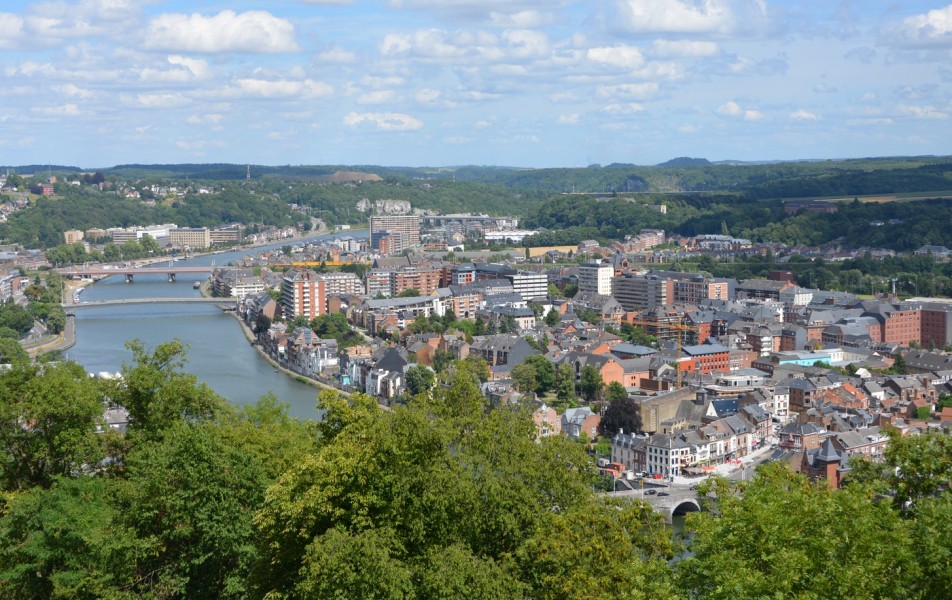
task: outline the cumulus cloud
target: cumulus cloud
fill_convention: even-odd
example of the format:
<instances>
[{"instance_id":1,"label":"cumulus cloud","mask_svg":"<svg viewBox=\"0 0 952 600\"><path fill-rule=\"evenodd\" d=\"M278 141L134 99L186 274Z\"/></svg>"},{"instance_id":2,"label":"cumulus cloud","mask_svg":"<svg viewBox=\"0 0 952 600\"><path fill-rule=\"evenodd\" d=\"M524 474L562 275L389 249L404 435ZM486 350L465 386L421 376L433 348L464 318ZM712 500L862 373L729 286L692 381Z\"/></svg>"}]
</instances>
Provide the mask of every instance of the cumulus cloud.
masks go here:
<instances>
[{"instance_id":1,"label":"cumulus cloud","mask_svg":"<svg viewBox=\"0 0 952 600\"><path fill-rule=\"evenodd\" d=\"M376 126L378 129L388 131L410 131L417 130L423 127L423 123L419 120L409 115L398 113L361 113L351 112L343 118L343 124L352 127L356 127L366 123Z\"/></svg>"},{"instance_id":2,"label":"cumulus cloud","mask_svg":"<svg viewBox=\"0 0 952 600\"><path fill-rule=\"evenodd\" d=\"M356 101L358 104L369 105L392 103L396 96L395 92L391 90L376 90L359 96Z\"/></svg>"},{"instance_id":3,"label":"cumulus cloud","mask_svg":"<svg viewBox=\"0 0 952 600\"><path fill-rule=\"evenodd\" d=\"M431 60L445 61L466 59L470 64L477 59L486 62L499 62L546 57L551 53L551 44L544 33L528 30L507 30L498 35L484 31L462 30L453 32L437 29L429 29L408 33L392 33L386 35L380 45L380 53L387 57L414 57Z\"/></svg>"},{"instance_id":4,"label":"cumulus cloud","mask_svg":"<svg viewBox=\"0 0 952 600\"><path fill-rule=\"evenodd\" d=\"M333 94L333 87L328 84L308 79L299 81L283 79L271 80L252 78L243 78L235 81L239 93L243 95L271 98L289 98L312 99L327 96Z\"/></svg>"},{"instance_id":5,"label":"cumulus cloud","mask_svg":"<svg viewBox=\"0 0 952 600\"><path fill-rule=\"evenodd\" d=\"M82 99L87 99L93 96L93 92L89 90L79 87L73 84L65 84L61 85L53 86L54 91L69 97L74 97Z\"/></svg>"},{"instance_id":6,"label":"cumulus cloud","mask_svg":"<svg viewBox=\"0 0 952 600\"><path fill-rule=\"evenodd\" d=\"M214 114L194 115L190 115L186 120L187 123L191 125L216 125L220 124L223 118L222 114Z\"/></svg>"},{"instance_id":7,"label":"cumulus cloud","mask_svg":"<svg viewBox=\"0 0 952 600\"><path fill-rule=\"evenodd\" d=\"M265 54L294 52L299 49L295 39L294 26L287 20L277 17L265 11L250 11L242 13L226 10L209 17L196 13L190 15L180 14L164 14L155 18L148 24L144 45L147 49L205 53L233 52Z\"/></svg>"},{"instance_id":8,"label":"cumulus cloud","mask_svg":"<svg viewBox=\"0 0 952 600\"><path fill-rule=\"evenodd\" d=\"M185 82L197 79L203 79L209 76L212 72L206 61L176 55L172 55L167 57L167 62L177 68L165 69L144 68L139 72L140 80L152 82Z\"/></svg>"},{"instance_id":9,"label":"cumulus cloud","mask_svg":"<svg viewBox=\"0 0 952 600\"><path fill-rule=\"evenodd\" d=\"M557 120L559 124L575 125L579 123L580 115L579 113L572 113L570 114L564 114L559 116Z\"/></svg>"},{"instance_id":10,"label":"cumulus cloud","mask_svg":"<svg viewBox=\"0 0 952 600\"><path fill-rule=\"evenodd\" d=\"M789 117L794 120L799 121L814 121L818 120L818 116L814 113L803 109L800 109L790 113Z\"/></svg>"},{"instance_id":11,"label":"cumulus cloud","mask_svg":"<svg viewBox=\"0 0 952 600\"><path fill-rule=\"evenodd\" d=\"M659 85L655 82L645 82L647 83L610 85L600 86L596 89L596 93L599 97L606 98L619 98L646 99L656 95L659 90Z\"/></svg>"},{"instance_id":12,"label":"cumulus cloud","mask_svg":"<svg viewBox=\"0 0 952 600\"><path fill-rule=\"evenodd\" d=\"M626 115L644 111L644 106L639 103L614 103L606 106L602 109L605 112L614 115Z\"/></svg>"},{"instance_id":13,"label":"cumulus cloud","mask_svg":"<svg viewBox=\"0 0 952 600\"><path fill-rule=\"evenodd\" d=\"M930 106L899 105L897 108L900 115L911 117L920 120L944 120L948 118L948 114Z\"/></svg>"},{"instance_id":14,"label":"cumulus cloud","mask_svg":"<svg viewBox=\"0 0 952 600\"><path fill-rule=\"evenodd\" d=\"M620 26L627 31L641 33L672 33L687 34L710 33L730 33L754 28L767 20L766 8L762 0L616 0L615 4L618 14Z\"/></svg>"},{"instance_id":15,"label":"cumulus cloud","mask_svg":"<svg viewBox=\"0 0 952 600\"><path fill-rule=\"evenodd\" d=\"M35 107L30 110L39 115L60 117L65 116L78 116L82 114L77 105L72 103L67 103L63 105L47 107Z\"/></svg>"},{"instance_id":16,"label":"cumulus cloud","mask_svg":"<svg viewBox=\"0 0 952 600\"><path fill-rule=\"evenodd\" d=\"M187 104L191 101L181 93L150 93L148 94L139 94L136 98L136 102L140 107L147 108L167 108L181 106Z\"/></svg>"},{"instance_id":17,"label":"cumulus cloud","mask_svg":"<svg viewBox=\"0 0 952 600\"><path fill-rule=\"evenodd\" d=\"M334 46L332 49L322 52L317 55L317 60L322 63L337 64L349 64L357 62L357 56L353 53Z\"/></svg>"},{"instance_id":18,"label":"cumulus cloud","mask_svg":"<svg viewBox=\"0 0 952 600\"><path fill-rule=\"evenodd\" d=\"M608 47L597 47L588 49L586 55L589 61L607 66L624 69L634 69L642 66L644 62L644 58L638 47L623 45Z\"/></svg>"},{"instance_id":19,"label":"cumulus cloud","mask_svg":"<svg viewBox=\"0 0 952 600\"><path fill-rule=\"evenodd\" d=\"M716 110L717 113L725 116L737 118L743 118L744 120L753 121L761 120L764 116L760 111L752 109L744 109L736 101L729 101L719 106Z\"/></svg>"},{"instance_id":20,"label":"cumulus cloud","mask_svg":"<svg viewBox=\"0 0 952 600\"><path fill-rule=\"evenodd\" d=\"M661 58L699 58L717 55L720 51L718 44L710 41L674 40L657 40L653 43L652 50L652 55Z\"/></svg>"},{"instance_id":21,"label":"cumulus cloud","mask_svg":"<svg viewBox=\"0 0 952 600\"><path fill-rule=\"evenodd\" d=\"M900 23L886 29L887 38L898 44L916 46L947 46L952 45L952 4L943 8L933 9L923 14L919 14L906 18Z\"/></svg>"},{"instance_id":22,"label":"cumulus cloud","mask_svg":"<svg viewBox=\"0 0 952 600\"><path fill-rule=\"evenodd\" d=\"M14 49L18 48L24 35L24 21L22 17L11 13L0 13L0 49Z\"/></svg>"}]
</instances>

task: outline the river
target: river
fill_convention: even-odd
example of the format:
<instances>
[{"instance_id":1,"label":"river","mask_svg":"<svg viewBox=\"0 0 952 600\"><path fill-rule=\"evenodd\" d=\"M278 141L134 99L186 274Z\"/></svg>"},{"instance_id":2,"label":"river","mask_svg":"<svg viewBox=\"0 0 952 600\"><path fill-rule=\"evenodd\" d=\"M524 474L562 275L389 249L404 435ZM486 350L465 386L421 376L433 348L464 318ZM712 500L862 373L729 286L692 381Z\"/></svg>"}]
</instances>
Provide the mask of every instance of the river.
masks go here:
<instances>
[{"instance_id":1,"label":"river","mask_svg":"<svg viewBox=\"0 0 952 600\"><path fill-rule=\"evenodd\" d=\"M139 339L148 349L175 338L188 346L188 361L183 368L236 405L251 404L270 392L289 405L290 415L312 419L320 416L315 405L317 389L278 372L249 344L234 317L213 306L170 303L89 308L76 311L76 344L65 353L67 358L75 361L92 373L118 371L131 360L131 354L125 347L126 340ZM123 276L110 276L86 288L81 294L80 301L145 298L198 296L198 291L193 288L193 278L182 277L172 284L161 275L136 275L134 284L127 284ZM203 256L178 262L184 266L225 265L246 255L288 245L284 242L252 249ZM366 237L366 230L319 236L310 239L329 239L337 236Z\"/></svg>"}]
</instances>

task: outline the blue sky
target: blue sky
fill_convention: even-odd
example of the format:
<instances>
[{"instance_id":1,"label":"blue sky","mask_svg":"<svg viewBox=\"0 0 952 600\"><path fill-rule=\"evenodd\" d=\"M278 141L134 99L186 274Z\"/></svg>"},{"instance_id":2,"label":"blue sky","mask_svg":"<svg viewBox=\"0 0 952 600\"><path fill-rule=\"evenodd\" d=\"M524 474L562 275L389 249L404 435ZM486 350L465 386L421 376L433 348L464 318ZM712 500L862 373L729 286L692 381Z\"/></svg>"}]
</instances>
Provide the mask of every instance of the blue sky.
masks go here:
<instances>
[{"instance_id":1,"label":"blue sky","mask_svg":"<svg viewBox=\"0 0 952 600\"><path fill-rule=\"evenodd\" d=\"M475 164L535 167L619 163L653 164L678 156L748 160L949 154L952 101L952 4L919 1L639 0L295 0L248 1L74 0L29 1L7 0L0 4L0 164L65 164L91 168L126 163L227 162L261 164L367 164L429 166Z\"/></svg>"}]
</instances>

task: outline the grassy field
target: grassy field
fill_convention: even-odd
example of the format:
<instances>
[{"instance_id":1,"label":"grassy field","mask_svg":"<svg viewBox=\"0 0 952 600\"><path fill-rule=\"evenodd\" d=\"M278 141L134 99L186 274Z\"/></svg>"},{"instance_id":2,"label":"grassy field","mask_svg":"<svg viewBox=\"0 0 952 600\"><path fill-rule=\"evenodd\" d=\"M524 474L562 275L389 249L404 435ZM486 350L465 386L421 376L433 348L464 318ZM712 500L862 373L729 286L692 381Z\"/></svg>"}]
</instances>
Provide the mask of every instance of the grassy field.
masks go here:
<instances>
[{"instance_id":1,"label":"grassy field","mask_svg":"<svg viewBox=\"0 0 952 600\"><path fill-rule=\"evenodd\" d=\"M789 198L784 198L783 201L821 201L846 203L851 202L856 198L861 202L866 203L907 202L935 199L952 199L952 190L941 190L943 191L921 192L913 192L893 194L860 195L854 196L807 197Z\"/></svg>"}]
</instances>

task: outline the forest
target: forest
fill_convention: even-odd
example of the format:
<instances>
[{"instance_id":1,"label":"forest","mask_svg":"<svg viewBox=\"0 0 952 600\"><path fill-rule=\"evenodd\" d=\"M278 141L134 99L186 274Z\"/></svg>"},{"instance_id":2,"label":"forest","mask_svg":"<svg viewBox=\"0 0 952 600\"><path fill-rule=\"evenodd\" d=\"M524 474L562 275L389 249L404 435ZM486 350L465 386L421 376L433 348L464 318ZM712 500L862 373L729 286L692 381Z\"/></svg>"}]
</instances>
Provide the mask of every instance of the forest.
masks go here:
<instances>
[{"instance_id":1,"label":"forest","mask_svg":"<svg viewBox=\"0 0 952 600\"><path fill-rule=\"evenodd\" d=\"M235 407L181 370L187 357L178 341L147 349L134 340L122 380L94 380L73 362L34 364L17 359L0 377L0 598L395 598L399 599L556 598L930 598L945 597L952 577L952 496L947 492L952 465L948 436L893 437L884 464L855 463L847 488L831 491L777 465L763 466L753 480L737 483L715 479L698 487L706 510L688 515L688 538L674 537L658 515L642 502L616 500L594 492L596 473L584 446L559 435L538 440L528 407L489 408L480 393L478 375L466 361L452 364L438 380L401 406L382 411L370 397L322 391L316 400L326 417L318 423L292 419L277 398L266 397L253 406ZM125 434L103 425L103 403L125 406L130 415Z\"/></svg>"}]
</instances>

